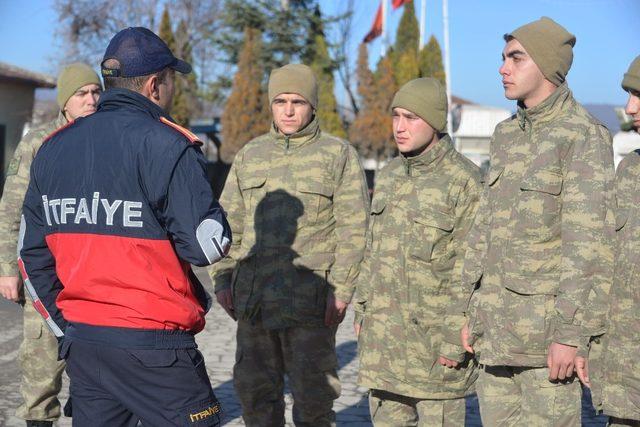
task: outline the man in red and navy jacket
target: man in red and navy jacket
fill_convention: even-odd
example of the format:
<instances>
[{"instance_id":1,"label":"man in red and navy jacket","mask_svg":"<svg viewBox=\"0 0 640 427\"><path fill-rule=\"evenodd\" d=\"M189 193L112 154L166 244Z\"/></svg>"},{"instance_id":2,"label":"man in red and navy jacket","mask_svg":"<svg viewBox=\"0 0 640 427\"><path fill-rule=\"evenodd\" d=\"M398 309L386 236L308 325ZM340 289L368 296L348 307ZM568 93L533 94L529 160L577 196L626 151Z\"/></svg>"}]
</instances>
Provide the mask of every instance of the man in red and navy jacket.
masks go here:
<instances>
[{"instance_id":1,"label":"man in red and navy jacket","mask_svg":"<svg viewBox=\"0 0 640 427\"><path fill-rule=\"evenodd\" d=\"M19 252L19 262L27 289L36 307L59 339L71 382L74 426L135 425L140 420L145 425L218 425L220 410L193 336L203 329L211 299L193 273L190 264L205 266L220 260L227 251L232 237L224 212L214 197L206 176L204 158L195 135L175 124L168 114L174 94L174 72L189 73L192 66L176 58L162 40L152 32L141 27L124 29L112 38L101 65L106 88L95 115L79 119L49 136L33 162L29 187L24 203Z\"/></svg>"}]
</instances>

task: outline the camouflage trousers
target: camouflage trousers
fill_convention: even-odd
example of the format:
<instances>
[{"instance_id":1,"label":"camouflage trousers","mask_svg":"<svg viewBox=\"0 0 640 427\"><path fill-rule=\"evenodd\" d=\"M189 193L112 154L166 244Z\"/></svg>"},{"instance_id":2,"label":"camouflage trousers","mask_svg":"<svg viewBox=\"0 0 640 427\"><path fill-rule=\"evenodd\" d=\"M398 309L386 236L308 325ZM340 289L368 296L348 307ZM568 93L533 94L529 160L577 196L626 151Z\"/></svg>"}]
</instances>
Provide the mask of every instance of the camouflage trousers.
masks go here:
<instances>
[{"instance_id":1,"label":"camouflage trousers","mask_svg":"<svg viewBox=\"0 0 640 427\"><path fill-rule=\"evenodd\" d=\"M44 322L41 316L35 309L29 299L24 306L23 319L23 340L20 347L19 359L22 371L21 386L21 392L23 399L23 404L16 410L16 416L28 420L34 420L53 421L60 417L60 403L57 397L62 385L62 376L65 366L64 362L58 360L58 347L56 339Z\"/></svg>"},{"instance_id":2,"label":"camouflage trousers","mask_svg":"<svg viewBox=\"0 0 640 427\"><path fill-rule=\"evenodd\" d=\"M425 427L457 427L464 426L465 420L465 398L440 400L420 399L395 394L380 390L371 390L369 397L369 405L372 422L377 427L408 427L412 426Z\"/></svg>"},{"instance_id":3,"label":"camouflage trousers","mask_svg":"<svg viewBox=\"0 0 640 427\"><path fill-rule=\"evenodd\" d=\"M515 367L507 366L489 366L485 365L480 372L476 385L482 423L486 426L514 426L569 427L581 425L581 389L579 381L575 379L568 383L553 383L548 380L548 368Z\"/></svg>"},{"instance_id":4,"label":"camouflage trousers","mask_svg":"<svg viewBox=\"0 0 640 427\"><path fill-rule=\"evenodd\" d=\"M285 409L284 394L284 376L287 375L293 398L293 420L296 426L335 426L335 414L332 409L334 400L340 396L341 388L337 373L337 357L335 351L335 328L315 327L293 327L275 330L268 330L245 321L238 321L236 362L234 368L234 385L243 409L243 420L247 426L283 426Z\"/></svg>"}]
</instances>

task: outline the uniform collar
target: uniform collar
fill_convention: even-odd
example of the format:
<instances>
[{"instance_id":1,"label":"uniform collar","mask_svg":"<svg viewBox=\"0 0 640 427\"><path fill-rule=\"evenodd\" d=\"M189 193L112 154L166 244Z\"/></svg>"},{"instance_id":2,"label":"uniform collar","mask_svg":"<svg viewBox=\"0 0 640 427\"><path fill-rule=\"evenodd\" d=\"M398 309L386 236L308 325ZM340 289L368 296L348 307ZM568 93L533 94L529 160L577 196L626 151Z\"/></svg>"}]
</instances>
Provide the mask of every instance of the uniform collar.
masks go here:
<instances>
[{"instance_id":1,"label":"uniform collar","mask_svg":"<svg viewBox=\"0 0 640 427\"><path fill-rule=\"evenodd\" d=\"M319 121L315 115L309 124L299 131L290 135L284 135L279 132L274 122L272 122L270 133L275 140L276 144L287 149L300 147L314 140L319 136L320 132Z\"/></svg>"},{"instance_id":2,"label":"uniform collar","mask_svg":"<svg viewBox=\"0 0 640 427\"><path fill-rule=\"evenodd\" d=\"M61 110L56 118L54 122L54 126L58 129L68 123L68 121L65 116L63 111Z\"/></svg>"},{"instance_id":3,"label":"uniform collar","mask_svg":"<svg viewBox=\"0 0 640 427\"><path fill-rule=\"evenodd\" d=\"M534 107L529 108L525 108L522 103L518 103L517 114L518 124L523 131L526 127L526 124L533 125L548 122L557 116L573 99L571 91L566 82L561 85L549 96L539 104Z\"/></svg>"},{"instance_id":4,"label":"uniform collar","mask_svg":"<svg viewBox=\"0 0 640 427\"><path fill-rule=\"evenodd\" d=\"M405 174L409 176L418 176L428 171L434 162L439 160L451 150L454 148L450 137L448 134L444 134L434 146L428 150L417 156L408 158L401 154L400 157L403 163Z\"/></svg>"},{"instance_id":5,"label":"uniform collar","mask_svg":"<svg viewBox=\"0 0 640 427\"><path fill-rule=\"evenodd\" d=\"M160 117L164 117L172 121L174 121L162 108L137 92L126 89L118 88L110 88L101 94L98 104L98 111L106 111L113 110L117 108L122 108L135 110L147 113L155 119L159 119Z\"/></svg>"}]
</instances>

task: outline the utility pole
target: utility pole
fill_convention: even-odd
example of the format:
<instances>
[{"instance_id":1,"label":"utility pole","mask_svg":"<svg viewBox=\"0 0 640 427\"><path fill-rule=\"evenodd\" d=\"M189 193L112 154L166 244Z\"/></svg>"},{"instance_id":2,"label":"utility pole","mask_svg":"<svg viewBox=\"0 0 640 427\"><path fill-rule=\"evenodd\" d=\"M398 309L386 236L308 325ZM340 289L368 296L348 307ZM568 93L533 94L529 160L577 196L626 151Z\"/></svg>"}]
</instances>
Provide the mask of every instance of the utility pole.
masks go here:
<instances>
[{"instance_id":1,"label":"utility pole","mask_svg":"<svg viewBox=\"0 0 640 427\"><path fill-rule=\"evenodd\" d=\"M424 46L425 41L426 11L426 1L428 0L421 0L420 22L420 36L418 50L419 52L423 45Z\"/></svg>"},{"instance_id":2,"label":"utility pole","mask_svg":"<svg viewBox=\"0 0 640 427\"><path fill-rule=\"evenodd\" d=\"M386 53L386 46L388 41L387 32L387 0L381 0L382 4L382 34L381 53L381 57L384 57Z\"/></svg>"},{"instance_id":3,"label":"utility pole","mask_svg":"<svg viewBox=\"0 0 640 427\"><path fill-rule=\"evenodd\" d=\"M446 86L447 99L449 107L447 114L447 131L451 138L453 138L451 108L451 88L450 65L450 57L449 32L448 9L448 0L443 0L443 15L444 37L444 54ZM459 149L457 140L454 142L457 150Z\"/></svg>"}]
</instances>

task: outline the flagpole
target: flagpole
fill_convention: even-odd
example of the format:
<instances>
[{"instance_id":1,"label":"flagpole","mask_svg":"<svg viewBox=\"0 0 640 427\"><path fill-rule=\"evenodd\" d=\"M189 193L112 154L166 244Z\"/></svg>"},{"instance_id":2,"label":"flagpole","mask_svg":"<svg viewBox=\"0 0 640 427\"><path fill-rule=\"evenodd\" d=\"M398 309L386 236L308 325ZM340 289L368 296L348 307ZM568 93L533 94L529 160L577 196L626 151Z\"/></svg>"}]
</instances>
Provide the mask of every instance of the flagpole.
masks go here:
<instances>
[{"instance_id":1,"label":"flagpole","mask_svg":"<svg viewBox=\"0 0 640 427\"><path fill-rule=\"evenodd\" d=\"M387 7L386 2L387 4L387 0L381 0L382 4L382 34L381 53L381 57L384 57L386 53L387 33L387 27L386 23L387 19L387 10L386 12Z\"/></svg>"},{"instance_id":2,"label":"flagpole","mask_svg":"<svg viewBox=\"0 0 640 427\"><path fill-rule=\"evenodd\" d=\"M422 0L421 2L420 23L420 37L418 49L419 50L424 46L425 38L425 30L426 8L426 0Z\"/></svg>"},{"instance_id":3,"label":"flagpole","mask_svg":"<svg viewBox=\"0 0 640 427\"><path fill-rule=\"evenodd\" d=\"M449 53L450 49L449 42L449 33L448 10L448 0L443 0L443 16L444 38L444 48L445 70L446 86L447 98L449 107L447 113L447 131L451 138L453 138L451 108L452 110L451 99L451 88L450 65L450 60ZM459 149L457 141L454 141L457 150Z\"/></svg>"}]
</instances>

